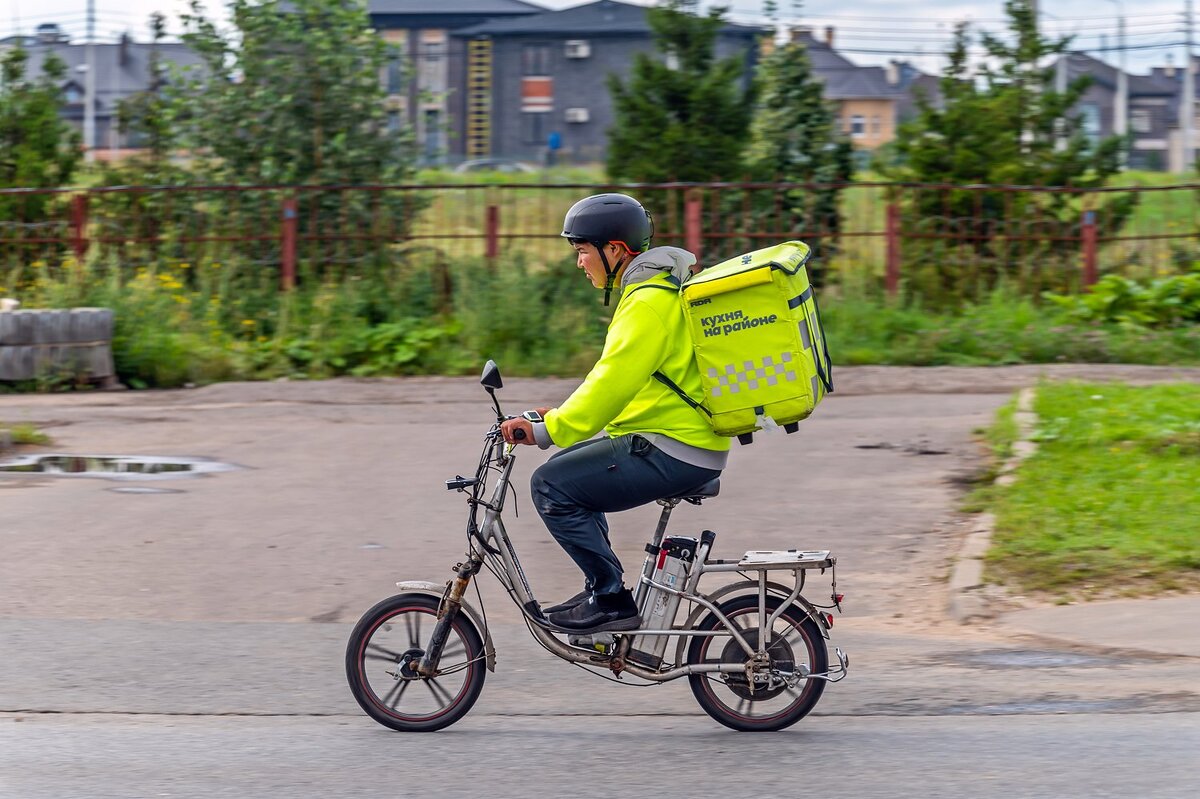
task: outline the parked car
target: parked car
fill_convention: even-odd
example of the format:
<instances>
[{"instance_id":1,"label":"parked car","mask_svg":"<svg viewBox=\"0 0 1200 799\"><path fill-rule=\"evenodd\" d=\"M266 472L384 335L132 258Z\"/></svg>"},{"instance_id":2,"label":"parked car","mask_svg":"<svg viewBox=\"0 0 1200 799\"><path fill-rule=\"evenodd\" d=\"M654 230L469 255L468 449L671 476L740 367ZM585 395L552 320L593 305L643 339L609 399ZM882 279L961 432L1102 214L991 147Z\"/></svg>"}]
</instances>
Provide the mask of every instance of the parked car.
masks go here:
<instances>
[{"instance_id":1,"label":"parked car","mask_svg":"<svg viewBox=\"0 0 1200 799\"><path fill-rule=\"evenodd\" d=\"M455 173L464 173L484 171L490 171L510 173L533 173L538 170L534 165L518 160L506 158L484 158L464 161L454 168Z\"/></svg>"}]
</instances>

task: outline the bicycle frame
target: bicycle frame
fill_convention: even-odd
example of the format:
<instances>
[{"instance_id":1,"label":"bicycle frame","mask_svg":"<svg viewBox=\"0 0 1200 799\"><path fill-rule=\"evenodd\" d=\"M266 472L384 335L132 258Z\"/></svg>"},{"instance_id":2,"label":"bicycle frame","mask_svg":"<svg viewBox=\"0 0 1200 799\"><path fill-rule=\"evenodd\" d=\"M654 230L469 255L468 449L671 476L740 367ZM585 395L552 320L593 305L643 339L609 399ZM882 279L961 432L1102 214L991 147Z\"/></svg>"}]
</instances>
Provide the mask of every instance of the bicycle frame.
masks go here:
<instances>
[{"instance_id":1,"label":"bicycle frame","mask_svg":"<svg viewBox=\"0 0 1200 799\"><path fill-rule=\"evenodd\" d=\"M515 460L514 446L501 442L498 423L488 434L475 481L459 478L446 484L461 491L472 488L471 515L468 524L469 549L467 561L459 565L457 578L447 585L432 642L415 671L425 676L434 676L452 619L464 607L463 596L471 578L477 575L489 557L496 558L511 596L521 610L533 635L546 648L564 660L590 666L608 668L618 675L623 671L651 682L665 682L689 675L703 673L748 674L748 666L734 663L683 664L685 644L697 636L732 637L755 664L767 662L767 636L760 636L753 646L721 611L716 601L730 593L755 587L759 600L759 629L768 629L790 605L799 605L827 639L832 617L821 613L801 595L807 569L833 569L837 560L826 553L811 553L823 557L795 563L759 565L736 561L708 561L711 540L700 544L692 570L681 591L652 581L653 561L647 558L634 595L640 607L651 587L681 597L696 606L682 626L669 629L642 629L620 634L619 644L609 654L563 642L544 618L501 518ZM661 670L650 669L626 658L635 638L642 636L679 636L673 667ZM757 571L757 579L733 583L708 596L697 592L698 581L705 574ZM839 663L824 674L801 673L799 677L836 681L844 677L849 662L840 648L834 650ZM671 511L680 500L659 500L664 507L651 547L660 546ZM768 570L792 570L795 584L791 589L767 578ZM487 472L500 468L490 499L485 501L478 496ZM721 623L721 630L692 629L705 611L712 612ZM783 598L777 609L767 615L767 594ZM476 526L476 510L484 508L483 522ZM834 593L834 605L841 599Z\"/></svg>"}]
</instances>

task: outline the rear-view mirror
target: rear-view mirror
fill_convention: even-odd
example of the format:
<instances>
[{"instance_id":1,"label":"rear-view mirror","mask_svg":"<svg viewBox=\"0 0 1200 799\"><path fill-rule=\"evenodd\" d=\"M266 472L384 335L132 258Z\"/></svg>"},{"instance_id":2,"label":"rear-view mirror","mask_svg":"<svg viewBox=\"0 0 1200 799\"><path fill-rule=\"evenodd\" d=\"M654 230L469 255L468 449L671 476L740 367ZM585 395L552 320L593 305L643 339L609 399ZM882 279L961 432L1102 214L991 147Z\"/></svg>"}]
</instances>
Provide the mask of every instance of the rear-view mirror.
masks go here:
<instances>
[{"instance_id":1,"label":"rear-view mirror","mask_svg":"<svg viewBox=\"0 0 1200 799\"><path fill-rule=\"evenodd\" d=\"M489 359L484 368L481 378L481 384L486 388L490 390L500 389L503 385L501 375L498 366L494 361Z\"/></svg>"}]
</instances>

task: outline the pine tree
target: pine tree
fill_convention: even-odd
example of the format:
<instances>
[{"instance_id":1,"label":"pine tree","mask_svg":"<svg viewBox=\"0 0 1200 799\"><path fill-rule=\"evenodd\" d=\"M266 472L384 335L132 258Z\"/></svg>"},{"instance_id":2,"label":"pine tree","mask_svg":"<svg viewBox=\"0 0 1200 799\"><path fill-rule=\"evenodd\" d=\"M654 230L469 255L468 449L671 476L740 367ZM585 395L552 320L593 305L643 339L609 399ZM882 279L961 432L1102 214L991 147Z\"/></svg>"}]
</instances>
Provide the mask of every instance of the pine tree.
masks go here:
<instances>
[{"instance_id":1,"label":"pine tree","mask_svg":"<svg viewBox=\"0 0 1200 799\"><path fill-rule=\"evenodd\" d=\"M1120 137L1110 137L1093 144L1084 133L1081 117L1071 112L1088 85L1088 77L1077 79L1062 92L1054 90L1053 57L1065 57L1071 39L1049 40L1038 32L1031 0L1009 0L1004 4L1013 43L985 33L980 39L988 55L976 77L970 69L967 50L971 39L968 26L960 24L940 87L943 100L940 109L919 97L917 117L900 127L895 145L896 162L878 165L882 173L893 180L925 183L1100 187L1119 170ZM963 191L907 192L903 220L905 231L931 236L949 227L963 246L938 238L916 238L906 243L905 261L922 264L908 275L909 288L934 304L948 305L984 293L1006 277L1035 291L1054 285L1071 267L1066 262L1078 246L1072 237L1082 211L1070 193ZM1103 212L1110 230L1122 224L1133 208L1133 195L1108 199ZM1034 275L1020 273L1030 263L1037 263ZM1063 259L1063 270L1050 269L1053 259ZM1027 237L1036 221L1040 238Z\"/></svg>"},{"instance_id":2,"label":"pine tree","mask_svg":"<svg viewBox=\"0 0 1200 799\"><path fill-rule=\"evenodd\" d=\"M747 158L752 176L757 180L821 185L816 187L790 190L779 196L762 197L757 204L764 224L798 234L809 233L816 253L827 258L840 226L838 203L842 183L849 180L851 172L851 145L838 133L833 107L823 98L823 84L813 75L806 47L790 42L774 50L759 64L758 77L761 95L754 115Z\"/></svg>"},{"instance_id":3,"label":"pine tree","mask_svg":"<svg viewBox=\"0 0 1200 799\"><path fill-rule=\"evenodd\" d=\"M663 6L647 9L647 17L662 58L638 53L627 83L614 76L608 80L614 102L615 124L609 132L607 169L610 179L652 182L729 180L742 177L742 155L747 135L754 93L744 80L744 58L715 59L716 38L725 24L723 8L714 8L700 17L695 0L668 0Z\"/></svg>"}]
</instances>

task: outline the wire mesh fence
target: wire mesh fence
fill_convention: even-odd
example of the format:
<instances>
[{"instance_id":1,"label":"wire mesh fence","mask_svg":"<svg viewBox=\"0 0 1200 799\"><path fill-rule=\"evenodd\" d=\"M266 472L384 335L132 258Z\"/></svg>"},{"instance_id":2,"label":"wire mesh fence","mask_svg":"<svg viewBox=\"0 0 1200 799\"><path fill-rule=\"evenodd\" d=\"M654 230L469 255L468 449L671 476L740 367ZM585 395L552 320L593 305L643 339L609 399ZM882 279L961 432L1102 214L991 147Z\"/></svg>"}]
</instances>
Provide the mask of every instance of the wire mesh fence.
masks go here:
<instances>
[{"instance_id":1,"label":"wire mesh fence","mask_svg":"<svg viewBox=\"0 0 1200 799\"><path fill-rule=\"evenodd\" d=\"M530 265L560 263L573 255L559 236L561 220L573 201L592 193L615 190L637 196L654 216L656 244L683 246L697 253L703 266L782 240L801 238L814 248L811 270L818 281L853 281L874 291L980 297L1002 280L1030 295L1047 289L1076 292L1106 273L1146 278L1187 269L1200 258L1200 185L1098 189L867 183L820 185L782 183L667 184L474 184L462 185L121 187L0 191L0 286L18 286L38 273L87 258L102 269L125 271L226 260L267 273L284 288L306 279L335 279L420 258L443 262L481 260L498 269L518 257Z\"/></svg>"}]
</instances>

